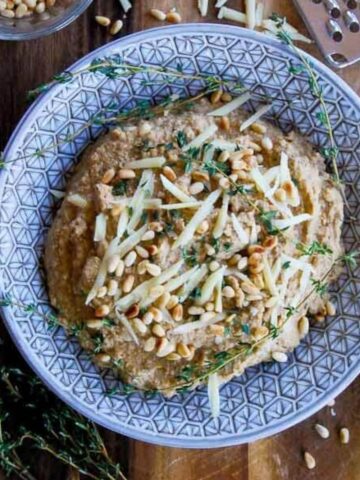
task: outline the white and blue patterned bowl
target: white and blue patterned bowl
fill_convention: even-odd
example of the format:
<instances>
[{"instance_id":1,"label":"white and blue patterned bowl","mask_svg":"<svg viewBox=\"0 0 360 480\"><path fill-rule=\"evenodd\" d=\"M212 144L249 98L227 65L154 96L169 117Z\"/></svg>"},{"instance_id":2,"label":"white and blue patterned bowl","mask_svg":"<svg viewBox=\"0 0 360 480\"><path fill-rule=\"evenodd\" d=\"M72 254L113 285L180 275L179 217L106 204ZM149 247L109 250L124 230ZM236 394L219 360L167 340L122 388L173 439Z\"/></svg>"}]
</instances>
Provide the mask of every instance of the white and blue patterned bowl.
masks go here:
<instances>
[{"instance_id":1,"label":"white and blue patterned bowl","mask_svg":"<svg viewBox=\"0 0 360 480\"><path fill-rule=\"evenodd\" d=\"M353 380L360 370L360 302L360 271L358 267L354 272L344 272L333 289L333 299L337 305L337 316L313 328L285 364L265 364L249 369L242 375L221 388L221 416L216 419L211 418L207 395L204 388L168 399L158 395L148 400L136 392L127 396L109 396L106 392L117 383L110 373L96 368L74 339L68 339L61 327L51 331L40 316L11 306L3 309L4 320L17 346L28 362L50 389L75 409L107 428L144 441L179 447L216 447L247 442L276 433L308 417L337 395ZM174 91L185 95L194 94L200 86L195 82L179 81L172 87L155 84L145 86L141 75L126 79L111 80L100 74L84 73L69 83L55 86L34 103L15 130L5 152L5 158L29 157L9 164L0 177L0 237L1 291L24 302L39 304L44 312L51 311L49 304L41 262L46 232L52 221L56 203L48 188L62 189L78 154L100 131L99 127L86 129L75 141L55 147L43 157L33 156L36 150L63 139L86 123L89 118L105 106L115 103L119 109L132 108L139 99L156 100ZM97 57L119 54L130 63L174 67L180 64L184 71L220 75L225 78L241 79L245 85L274 97L301 97L291 109L283 102L275 100L272 119L286 131L296 126L315 146L323 146L327 140L326 134L316 118L317 101L313 97L305 74L294 75L288 72L291 62L298 63L295 56L280 43L262 35L239 28L218 25L192 24L152 30L132 35L103 47L77 63L72 69L83 68ZM311 58L327 100L339 152L339 167L347 188L347 196L350 206L343 233L346 248L358 248L360 231L359 216L360 181L359 162L360 100L340 78L314 59Z\"/></svg>"}]
</instances>

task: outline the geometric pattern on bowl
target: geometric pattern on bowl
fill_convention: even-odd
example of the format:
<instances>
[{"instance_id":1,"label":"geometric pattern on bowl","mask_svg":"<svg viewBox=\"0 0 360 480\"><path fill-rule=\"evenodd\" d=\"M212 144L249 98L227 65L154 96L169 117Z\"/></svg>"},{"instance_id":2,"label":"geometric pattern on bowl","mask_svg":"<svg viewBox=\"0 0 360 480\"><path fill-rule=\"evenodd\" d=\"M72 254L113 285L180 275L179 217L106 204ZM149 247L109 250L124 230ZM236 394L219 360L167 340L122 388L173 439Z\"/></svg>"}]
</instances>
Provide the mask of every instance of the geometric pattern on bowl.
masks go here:
<instances>
[{"instance_id":1,"label":"geometric pattern on bowl","mask_svg":"<svg viewBox=\"0 0 360 480\"><path fill-rule=\"evenodd\" d=\"M97 369L74 339L68 339L61 328L51 330L39 316L14 307L3 308L3 317L12 337L27 361L47 385L63 400L88 417L112 430L149 442L180 447L215 447L247 442L276 433L300 421L316 411L346 387L359 372L360 344L360 267L353 272L344 271L332 289L332 298L337 306L337 315L320 325L313 326L309 334L289 357L287 364L270 363L250 368L242 375L221 388L221 415L213 420L205 388L166 399L159 394L148 400L138 393L108 396L107 392L117 381L110 372ZM87 123L90 117L112 104L119 109L131 108L140 100L157 101L170 93L193 96L201 87L200 82L180 80L171 86L144 83L144 74L130 78L111 80L100 74L86 73L74 79L71 83L55 86L34 103L18 125L7 146L6 158L29 157L10 163L0 176L0 243L1 291L24 302L38 304L44 311L50 311L42 266L44 239L58 205L48 189L62 189L79 154L102 131L99 127L86 128L75 140L50 149L42 158L33 154L36 150L63 140ZM316 146L323 146L327 139L325 131L316 118L318 103L313 97L305 74L294 75L288 71L292 63L298 63L294 54L277 41L254 32L230 26L193 24L163 28L135 34L107 45L85 57L72 68L78 70L96 58L117 54L130 63L181 68L184 72L209 74L240 80L255 91L275 98L272 109L267 116L286 132L295 127ZM343 230L343 241L347 249L359 247L360 171L360 101L354 92L332 72L317 61L312 59L328 104L337 144L340 150L338 162L341 176L346 183L346 195L350 206ZM296 100L291 107L284 101L286 97ZM251 101L250 109L256 108L256 102Z\"/></svg>"}]
</instances>

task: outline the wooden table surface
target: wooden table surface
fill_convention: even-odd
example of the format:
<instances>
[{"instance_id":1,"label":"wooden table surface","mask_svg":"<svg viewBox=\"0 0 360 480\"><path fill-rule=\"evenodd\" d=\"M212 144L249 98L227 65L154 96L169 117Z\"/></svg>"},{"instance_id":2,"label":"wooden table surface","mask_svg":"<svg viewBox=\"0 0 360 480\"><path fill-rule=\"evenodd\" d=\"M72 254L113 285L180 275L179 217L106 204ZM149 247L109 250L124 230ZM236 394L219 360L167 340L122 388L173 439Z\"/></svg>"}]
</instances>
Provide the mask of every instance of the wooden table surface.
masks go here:
<instances>
[{"instance_id":1,"label":"wooden table surface","mask_svg":"<svg viewBox=\"0 0 360 480\"><path fill-rule=\"evenodd\" d=\"M123 463L125 472L130 480L302 480L306 479L347 480L360 480L360 378L337 399L333 412L327 407L303 423L273 437L247 445L211 450L189 450L158 447L125 438L103 430L110 452ZM85 54L111 40L106 30L94 23L94 16L99 14L122 19L122 13L118 0L95 0L91 7L78 20L61 32L46 38L28 42L0 42L0 149L4 147L7 139L26 108L26 92L49 79L53 74L61 71ZM149 16L148 9L156 7L165 11L175 6L182 16L183 21L202 21L196 8L197 0L132 0L136 5L127 15L121 35L160 25L158 21ZM274 11L287 16L289 22L296 26L305 34L306 30L291 0L265 0L266 16ZM64 480L69 477L67 469L51 459L43 457L39 461L37 476L38 480ZM360 94L360 65L354 65L339 74ZM302 457L304 449L313 452L318 466L312 471L306 469ZM322 440L314 430L314 425L318 420L331 430L330 439ZM341 426L349 426L351 435L350 445L339 444L338 431ZM244 6L240 0L229 0L228 5L240 9ZM212 6L206 21L216 22L215 10ZM306 49L318 58L319 54L315 46ZM5 337L6 333L1 329L0 336ZM6 478L0 474L0 480Z\"/></svg>"}]
</instances>

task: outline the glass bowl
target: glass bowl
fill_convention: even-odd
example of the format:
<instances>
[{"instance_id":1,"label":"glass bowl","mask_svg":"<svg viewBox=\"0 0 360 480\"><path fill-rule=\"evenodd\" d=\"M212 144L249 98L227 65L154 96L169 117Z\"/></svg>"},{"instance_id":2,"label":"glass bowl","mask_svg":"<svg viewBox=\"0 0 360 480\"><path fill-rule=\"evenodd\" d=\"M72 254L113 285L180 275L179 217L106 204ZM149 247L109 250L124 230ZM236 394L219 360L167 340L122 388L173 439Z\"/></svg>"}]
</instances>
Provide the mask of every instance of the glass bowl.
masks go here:
<instances>
[{"instance_id":1,"label":"glass bowl","mask_svg":"<svg viewBox=\"0 0 360 480\"><path fill-rule=\"evenodd\" d=\"M91 4L93 0L57 0L54 6L48 9L43 14L34 14L28 17L18 18L7 18L0 16L0 39L5 40L28 40L37 38L51 34L60 30L72 22Z\"/></svg>"}]
</instances>

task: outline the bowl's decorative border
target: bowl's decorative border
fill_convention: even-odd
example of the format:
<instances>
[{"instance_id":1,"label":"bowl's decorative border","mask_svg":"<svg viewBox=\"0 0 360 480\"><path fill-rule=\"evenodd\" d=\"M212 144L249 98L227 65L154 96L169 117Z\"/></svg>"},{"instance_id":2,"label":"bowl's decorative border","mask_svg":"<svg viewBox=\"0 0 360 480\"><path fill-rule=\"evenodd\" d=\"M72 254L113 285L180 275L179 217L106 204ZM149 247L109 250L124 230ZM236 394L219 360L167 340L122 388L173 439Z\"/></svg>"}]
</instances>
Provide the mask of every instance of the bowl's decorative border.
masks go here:
<instances>
[{"instance_id":1,"label":"bowl's decorative border","mask_svg":"<svg viewBox=\"0 0 360 480\"><path fill-rule=\"evenodd\" d=\"M111 429L135 438L165 445L191 447L215 447L251 441L280 431L309 416L344 389L359 372L360 338L358 297L360 268L352 273L348 272L340 277L333 296L338 308L338 316L325 324L312 328L309 335L296 350L287 365L267 364L249 369L241 376L221 388L222 412L217 420L210 417L206 392L202 389L166 400L158 395L147 400L137 393L125 396L105 394L116 382L109 372L99 372L79 347L76 341L68 339L61 328L51 331L38 315L13 307L3 308L5 322L18 348L43 381L61 398L83 414ZM0 234L1 290L25 302L35 303L46 312L50 311L40 264L45 232L51 222L55 201L49 193L49 188L61 189L75 157L102 128L92 126L71 142L60 145L42 156L31 156L32 152L68 135L91 116L114 101L120 109L133 107L136 100L151 98L157 100L170 93L194 94L200 86L193 82L181 82L177 85L144 85L142 75L122 80L111 80L100 75L84 73L69 83L55 86L32 105L16 129L5 152L5 158L19 158L0 175ZM125 61L135 64L162 65L173 67L180 63L185 70L217 75L227 78L243 78L244 84L273 96L300 96L301 100L290 109L284 102L274 103L274 120L287 132L293 124L319 148L326 143L326 132L311 113L319 105L311 94L307 79L301 74L294 76L288 70L296 56L278 42L257 33L233 27L203 24L193 24L152 30L132 35L101 48L75 64L71 70L78 70L96 58L121 53ZM360 139L360 101L354 92L331 71L315 60L311 59L326 98L339 151L338 163L341 175L348 184L347 193L350 209L344 228L344 242L351 249L360 243L356 220L359 216L360 176L358 170ZM25 155L30 155L32 161L20 159Z\"/></svg>"}]
</instances>

